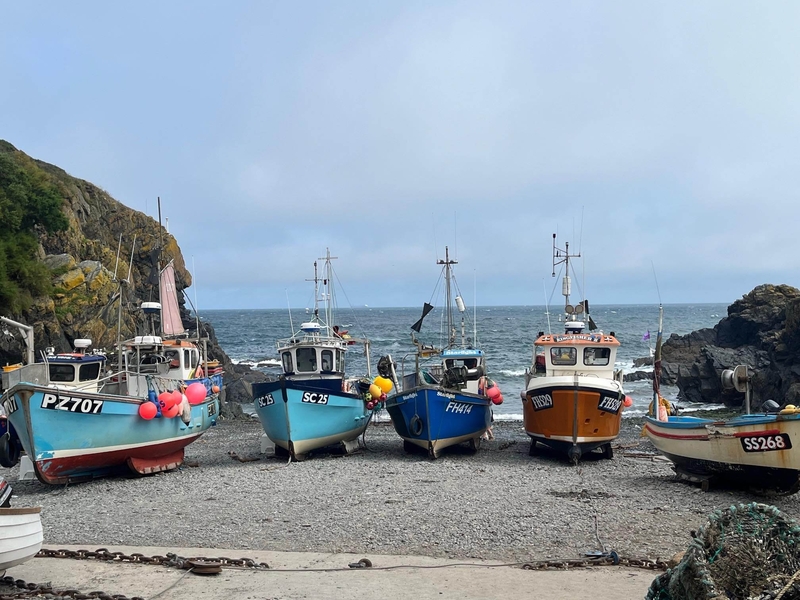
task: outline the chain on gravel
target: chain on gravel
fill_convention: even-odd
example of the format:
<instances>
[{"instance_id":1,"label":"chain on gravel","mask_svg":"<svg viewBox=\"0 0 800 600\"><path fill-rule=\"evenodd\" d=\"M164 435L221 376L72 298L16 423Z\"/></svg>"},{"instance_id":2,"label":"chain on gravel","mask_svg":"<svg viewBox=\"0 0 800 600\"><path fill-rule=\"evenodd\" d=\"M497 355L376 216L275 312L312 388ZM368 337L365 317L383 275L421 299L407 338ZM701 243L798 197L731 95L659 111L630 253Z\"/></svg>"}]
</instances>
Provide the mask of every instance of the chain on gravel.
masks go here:
<instances>
[{"instance_id":1,"label":"chain on gravel","mask_svg":"<svg viewBox=\"0 0 800 600\"><path fill-rule=\"evenodd\" d=\"M199 572L213 573L225 568L252 570L269 570L269 565L249 558L207 557L199 557L185 558L169 552L164 556L158 555L148 556L138 553L127 554L120 552L110 552L106 547L94 550L41 549L35 557L42 558L67 558L79 560L95 560L108 562L155 565ZM86 593L71 589L55 591L49 583L41 584L30 583L11 577L3 577L0 581L5 586L19 588L19 592L8 594L0 594L0 600L14 600L37 597L56 598L72 598L76 600L143 600L140 596L129 597L119 594L112 595L102 591Z\"/></svg>"}]
</instances>

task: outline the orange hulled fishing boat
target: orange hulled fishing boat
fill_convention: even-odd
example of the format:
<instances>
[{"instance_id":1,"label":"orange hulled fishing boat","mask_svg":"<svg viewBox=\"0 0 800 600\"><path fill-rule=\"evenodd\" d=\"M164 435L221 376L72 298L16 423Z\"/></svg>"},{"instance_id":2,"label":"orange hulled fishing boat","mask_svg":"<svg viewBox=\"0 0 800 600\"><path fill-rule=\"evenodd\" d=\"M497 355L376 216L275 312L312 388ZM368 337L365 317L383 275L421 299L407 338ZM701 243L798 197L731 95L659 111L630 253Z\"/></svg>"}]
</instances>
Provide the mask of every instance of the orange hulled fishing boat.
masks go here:
<instances>
[{"instance_id":1,"label":"orange hulled fishing boat","mask_svg":"<svg viewBox=\"0 0 800 600\"><path fill-rule=\"evenodd\" d=\"M627 400L622 388L622 371L615 368L616 355L620 344L613 331L607 334L597 330L590 314L587 300L574 305L570 304L571 287L570 258L580 257L580 254L570 255L568 243L563 250L558 248L553 234L553 276L557 265L565 264L562 292L565 297L565 330L563 334L539 332L534 344L533 365L526 372L526 387L522 394L524 428L531 438L530 455L537 454L539 444L565 452L575 465L586 452L600 449L606 458L613 457L611 443L619 434L622 409Z\"/></svg>"}]
</instances>

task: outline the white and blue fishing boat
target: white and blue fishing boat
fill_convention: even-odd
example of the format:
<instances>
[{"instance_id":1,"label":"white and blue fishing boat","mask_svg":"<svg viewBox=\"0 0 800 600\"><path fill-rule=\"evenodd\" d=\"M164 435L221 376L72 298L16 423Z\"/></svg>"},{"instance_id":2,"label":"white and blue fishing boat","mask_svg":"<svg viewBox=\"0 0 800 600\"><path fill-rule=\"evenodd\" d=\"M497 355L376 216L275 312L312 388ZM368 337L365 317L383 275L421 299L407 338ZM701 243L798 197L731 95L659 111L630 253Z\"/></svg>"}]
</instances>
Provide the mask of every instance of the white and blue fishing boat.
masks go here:
<instances>
[{"instance_id":1,"label":"white and blue fishing boat","mask_svg":"<svg viewBox=\"0 0 800 600\"><path fill-rule=\"evenodd\" d=\"M219 411L218 395L222 385L222 371L207 361L201 341L185 338L177 307L174 277L171 262L161 273L161 293L166 309L157 302L141 303L153 329L156 314L160 312L162 330L169 330L173 339L165 339L151 332L120 343L116 368L108 369L106 355L87 351L92 340L75 340L73 353L44 352L38 362L34 362L32 327L1 317L2 321L20 328L26 335L27 364L4 368L2 405L5 414L0 419L0 464L9 468L19 460L21 449L26 453L39 480L49 484L61 484L114 474L128 469L144 474L173 469L182 465L185 447L216 423Z\"/></svg>"},{"instance_id":2,"label":"white and blue fishing boat","mask_svg":"<svg viewBox=\"0 0 800 600\"><path fill-rule=\"evenodd\" d=\"M767 490L785 494L793 494L800 490L800 408L790 404L782 407L774 400L767 400L762 406L760 412L751 412L750 401L751 370L745 365L721 371L722 386L744 393L744 414L725 419L714 419L677 415L673 406L660 395L660 382L663 308L659 307L659 327L654 360L654 392L649 414L645 416L644 431L655 447L673 463L675 472L681 479L699 484L707 492L714 480L724 480L760 490Z\"/></svg>"},{"instance_id":3,"label":"white and blue fishing boat","mask_svg":"<svg viewBox=\"0 0 800 600\"><path fill-rule=\"evenodd\" d=\"M477 340L468 343L465 334L465 305L460 294L453 298L451 290L455 280L451 268L457 261L451 259L446 248L445 259L436 262L443 265L446 300L446 340L442 349L424 345L411 333L417 350L403 359L399 379L396 366L390 356L382 357L378 367L381 375L394 381L396 391L387 398L386 407L396 431L404 440L404 448L410 452L420 448L426 450L431 457L436 458L444 448L465 442L476 452L483 436L491 426L493 401L498 404L503 401L499 389L487 378L486 359L483 350L477 348ZM456 325L453 314L453 303L461 314L461 341L457 344ZM412 326L412 331L420 332L423 318L434 309L432 304L424 303L422 318ZM407 358L413 358L413 370L405 373Z\"/></svg>"},{"instance_id":4,"label":"white and blue fishing boat","mask_svg":"<svg viewBox=\"0 0 800 600\"><path fill-rule=\"evenodd\" d=\"M340 443L348 454L358 448L357 438L365 431L372 413L364 396L370 384L369 379L346 378L346 353L350 344L363 344L367 362L366 377L370 377L369 340L352 338L334 325L334 299L332 261L329 249L324 260L324 276L320 279L316 261L314 265L315 302L312 320L301 323L299 330L295 331L290 319L290 326L293 332L290 338L278 340L276 345L283 372L277 380L253 384L254 407L266 434L275 445L277 455L289 455L296 460L303 460L310 451ZM323 283L324 316L319 315L320 283Z\"/></svg>"}]
</instances>

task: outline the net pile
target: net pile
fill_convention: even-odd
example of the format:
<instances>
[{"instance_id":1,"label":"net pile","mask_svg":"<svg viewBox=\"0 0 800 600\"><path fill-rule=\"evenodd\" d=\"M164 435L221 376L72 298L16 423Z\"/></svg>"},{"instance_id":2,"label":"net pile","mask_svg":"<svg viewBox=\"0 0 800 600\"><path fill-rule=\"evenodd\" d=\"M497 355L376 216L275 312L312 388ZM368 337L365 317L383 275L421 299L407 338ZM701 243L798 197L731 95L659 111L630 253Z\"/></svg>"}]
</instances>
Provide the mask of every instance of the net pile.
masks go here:
<instances>
[{"instance_id":1,"label":"net pile","mask_svg":"<svg viewBox=\"0 0 800 600\"><path fill-rule=\"evenodd\" d=\"M800 600L800 527L794 520L787 518L775 507L757 503L735 506L712 513L707 523L700 529L678 565L655 579L649 589L646 600Z\"/></svg>"}]
</instances>

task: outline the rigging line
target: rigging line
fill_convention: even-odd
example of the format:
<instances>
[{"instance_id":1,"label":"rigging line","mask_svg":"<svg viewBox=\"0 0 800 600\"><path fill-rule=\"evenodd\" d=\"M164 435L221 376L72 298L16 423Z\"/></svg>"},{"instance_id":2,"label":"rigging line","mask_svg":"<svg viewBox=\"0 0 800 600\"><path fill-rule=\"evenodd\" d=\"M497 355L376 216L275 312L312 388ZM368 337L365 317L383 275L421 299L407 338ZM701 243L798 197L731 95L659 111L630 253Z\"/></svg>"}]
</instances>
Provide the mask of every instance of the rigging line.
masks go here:
<instances>
[{"instance_id":1,"label":"rigging line","mask_svg":"<svg viewBox=\"0 0 800 600\"><path fill-rule=\"evenodd\" d=\"M352 313L353 320L356 322L357 327L361 332L362 337L368 338L369 337L366 333L365 328L361 324L358 318L353 305L339 279L338 274L331 265L331 270L339 286L339 288L347 301Z\"/></svg>"},{"instance_id":2,"label":"rigging line","mask_svg":"<svg viewBox=\"0 0 800 600\"><path fill-rule=\"evenodd\" d=\"M571 266L572 272L574 278L575 284L579 294L582 299L586 299L581 285L579 282L576 270L575 269L574 264L569 265Z\"/></svg>"},{"instance_id":3,"label":"rigging line","mask_svg":"<svg viewBox=\"0 0 800 600\"><path fill-rule=\"evenodd\" d=\"M555 293L556 289L558 285L558 282L562 275L564 268L563 263L559 268L559 272L557 276L554 278L555 280L548 302L552 305L552 299Z\"/></svg>"},{"instance_id":4,"label":"rigging line","mask_svg":"<svg viewBox=\"0 0 800 600\"><path fill-rule=\"evenodd\" d=\"M545 300L545 307L546 311L545 312L547 319L548 329L548 333L552 336L552 330L550 317L548 300L546 292L546 287L544 277L542 280L543 285L543 289Z\"/></svg>"},{"instance_id":5,"label":"rigging line","mask_svg":"<svg viewBox=\"0 0 800 600\"><path fill-rule=\"evenodd\" d=\"M657 292L659 300L659 305L662 305L662 301L658 281L656 274L654 263L651 259L651 263L654 277L657 290Z\"/></svg>"}]
</instances>

